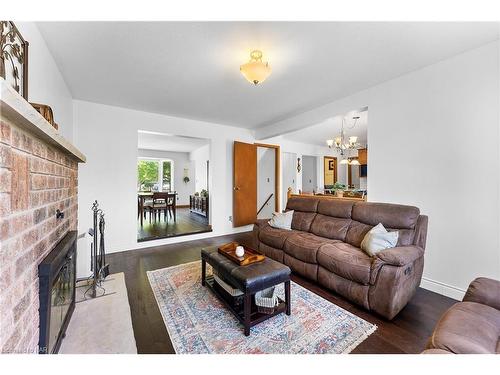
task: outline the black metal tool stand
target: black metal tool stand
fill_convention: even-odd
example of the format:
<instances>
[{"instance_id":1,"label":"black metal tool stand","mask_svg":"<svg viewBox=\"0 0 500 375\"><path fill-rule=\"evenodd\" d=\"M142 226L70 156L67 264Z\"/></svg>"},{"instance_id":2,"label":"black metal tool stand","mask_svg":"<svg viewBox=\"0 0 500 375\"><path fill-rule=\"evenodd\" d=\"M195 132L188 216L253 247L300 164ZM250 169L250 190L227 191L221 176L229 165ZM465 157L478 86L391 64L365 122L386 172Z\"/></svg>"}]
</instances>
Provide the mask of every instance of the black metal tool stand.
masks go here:
<instances>
[{"instance_id":1,"label":"black metal tool stand","mask_svg":"<svg viewBox=\"0 0 500 375\"><path fill-rule=\"evenodd\" d=\"M104 217L104 213L100 207L96 199L93 204L91 209L93 213L93 228L89 228L89 233L92 237L93 240L91 246L91 268L92 274L90 278L91 280L91 285L89 291L91 288L91 298L97 298L97 288L101 283L109 274L109 266L105 261L104 232L105 222Z\"/></svg>"}]
</instances>

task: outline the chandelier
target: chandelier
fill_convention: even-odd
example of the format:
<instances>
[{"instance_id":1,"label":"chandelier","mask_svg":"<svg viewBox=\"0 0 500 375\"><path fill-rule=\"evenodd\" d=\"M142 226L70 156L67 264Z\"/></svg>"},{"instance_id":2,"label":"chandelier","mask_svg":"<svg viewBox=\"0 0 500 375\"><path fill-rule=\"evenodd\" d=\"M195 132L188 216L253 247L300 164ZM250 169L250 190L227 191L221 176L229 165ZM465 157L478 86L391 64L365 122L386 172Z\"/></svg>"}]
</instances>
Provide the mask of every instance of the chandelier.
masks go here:
<instances>
[{"instance_id":1,"label":"chandelier","mask_svg":"<svg viewBox=\"0 0 500 375\"><path fill-rule=\"evenodd\" d=\"M362 146L358 142L358 136L346 136L346 129L349 130L353 129L356 125L357 121L360 117L355 115L353 118L354 122L352 126L347 127L345 124L345 118L342 118L341 130L339 135L333 139L326 140L328 147L336 150L342 158L339 164L346 164L359 165L358 159L345 158L346 153L347 153L351 150L357 149Z\"/></svg>"},{"instance_id":2,"label":"chandelier","mask_svg":"<svg viewBox=\"0 0 500 375\"><path fill-rule=\"evenodd\" d=\"M247 63L240 66L240 70L242 74L247 80L255 85L257 85L265 80L271 73L271 68L268 62L262 62L262 56L263 56L262 52L258 50L255 50L250 53L250 61Z\"/></svg>"}]
</instances>

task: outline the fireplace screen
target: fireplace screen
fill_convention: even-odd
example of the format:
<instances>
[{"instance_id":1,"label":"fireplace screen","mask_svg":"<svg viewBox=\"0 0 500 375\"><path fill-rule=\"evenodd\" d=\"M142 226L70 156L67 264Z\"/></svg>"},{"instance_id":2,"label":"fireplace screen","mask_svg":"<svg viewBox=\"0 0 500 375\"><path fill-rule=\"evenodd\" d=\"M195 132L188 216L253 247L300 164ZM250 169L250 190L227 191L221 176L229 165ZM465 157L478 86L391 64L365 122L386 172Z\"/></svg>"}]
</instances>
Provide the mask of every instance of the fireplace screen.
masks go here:
<instances>
[{"instance_id":1,"label":"fireplace screen","mask_svg":"<svg viewBox=\"0 0 500 375\"><path fill-rule=\"evenodd\" d=\"M39 266L40 290L40 330L39 353L57 353L62 339L75 305L76 258L76 232L72 231L68 233L42 262Z\"/></svg>"},{"instance_id":2,"label":"fireplace screen","mask_svg":"<svg viewBox=\"0 0 500 375\"><path fill-rule=\"evenodd\" d=\"M51 291L51 297L50 330L48 346L48 351L52 354L55 344L56 344L71 304L73 302L74 288L73 280L75 279L75 269L73 259L75 255L73 252L66 260L53 283Z\"/></svg>"}]
</instances>

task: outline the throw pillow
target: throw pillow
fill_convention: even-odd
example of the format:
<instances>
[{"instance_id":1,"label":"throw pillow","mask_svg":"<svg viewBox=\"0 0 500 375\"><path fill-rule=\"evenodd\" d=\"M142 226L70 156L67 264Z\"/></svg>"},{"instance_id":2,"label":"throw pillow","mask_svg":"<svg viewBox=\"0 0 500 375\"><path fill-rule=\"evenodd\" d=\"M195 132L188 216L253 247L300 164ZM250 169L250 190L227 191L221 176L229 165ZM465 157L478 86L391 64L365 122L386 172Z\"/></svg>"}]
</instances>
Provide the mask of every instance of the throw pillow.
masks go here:
<instances>
[{"instance_id":1,"label":"throw pillow","mask_svg":"<svg viewBox=\"0 0 500 375\"><path fill-rule=\"evenodd\" d=\"M293 210L282 213L274 212L272 217L268 222L271 227L279 229L291 230L291 225L294 211Z\"/></svg>"},{"instance_id":2,"label":"throw pillow","mask_svg":"<svg viewBox=\"0 0 500 375\"><path fill-rule=\"evenodd\" d=\"M397 243L399 235L399 231L387 231L383 225L380 223L374 227L367 233L362 241L361 245L361 249L371 256L375 255L382 250L395 247Z\"/></svg>"}]
</instances>

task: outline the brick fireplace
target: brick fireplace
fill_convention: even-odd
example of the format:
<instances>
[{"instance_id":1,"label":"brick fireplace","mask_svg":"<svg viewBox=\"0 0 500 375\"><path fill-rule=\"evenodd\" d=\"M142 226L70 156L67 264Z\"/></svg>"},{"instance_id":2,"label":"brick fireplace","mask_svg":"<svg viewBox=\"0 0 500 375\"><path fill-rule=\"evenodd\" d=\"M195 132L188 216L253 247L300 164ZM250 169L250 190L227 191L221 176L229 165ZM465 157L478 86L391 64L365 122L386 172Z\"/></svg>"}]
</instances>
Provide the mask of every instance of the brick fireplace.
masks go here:
<instances>
[{"instance_id":1,"label":"brick fireplace","mask_svg":"<svg viewBox=\"0 0 500 375\"><path fill-rule=\"evenodd\" d=\"M5 88L2 81L2 104L0 122L0 352L37 353L39 330L39 300L38 265L68 231L77 229L77 188L78 162L84 161L69 148L64 145L65 140L60 136L62 144L58 144L58 135L47 128L48 123L43 124L44 119L36 113L31 112L31 106ZM56 218L56 209L64 212L64 218ZM17 111L25 112L21 117Z\"/></svg>"}]
</instances>

